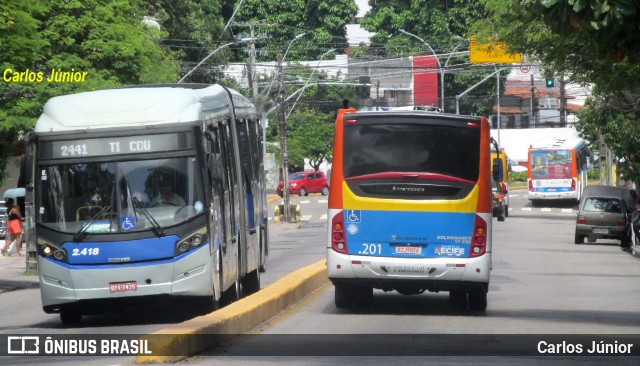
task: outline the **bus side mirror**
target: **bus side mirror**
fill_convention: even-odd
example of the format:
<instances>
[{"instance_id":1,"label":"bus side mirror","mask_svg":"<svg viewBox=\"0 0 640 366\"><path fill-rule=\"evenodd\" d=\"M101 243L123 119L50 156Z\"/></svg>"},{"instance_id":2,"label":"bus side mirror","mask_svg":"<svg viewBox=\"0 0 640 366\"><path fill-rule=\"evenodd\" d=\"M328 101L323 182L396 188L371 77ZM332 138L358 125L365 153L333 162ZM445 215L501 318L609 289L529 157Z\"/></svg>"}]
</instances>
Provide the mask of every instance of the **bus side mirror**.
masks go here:
<instances>
[{"instance_id":1,"label":"bus side mirror","mask_svg":"<svg viewBox=\"0 0 640 366\"><path fill-rule=\"evenodd\" d=\"M493 172L492 170L493 179L499 182L503 182L503 173L504 175L502 164L502 159L500 158L494 158L493 161Z\"/></svg>"}]
</instances>

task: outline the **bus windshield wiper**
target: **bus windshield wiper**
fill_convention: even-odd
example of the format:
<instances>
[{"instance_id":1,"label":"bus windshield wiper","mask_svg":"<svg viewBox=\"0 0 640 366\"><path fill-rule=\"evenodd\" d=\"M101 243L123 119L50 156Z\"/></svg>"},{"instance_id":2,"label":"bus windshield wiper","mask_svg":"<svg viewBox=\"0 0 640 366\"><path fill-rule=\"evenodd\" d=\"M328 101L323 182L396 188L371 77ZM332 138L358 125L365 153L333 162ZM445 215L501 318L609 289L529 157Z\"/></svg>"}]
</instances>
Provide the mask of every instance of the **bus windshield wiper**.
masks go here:
<instances>
[{"instance_id":1,"label":"bus windshield wiper","mask_svg":"<svg viewBox=\"0 0 640 366\"><path fill-rule=\"evenodd\" d=\"M88 229L92 226L94 221L108 210L110 210L111 206L110 205L106 205L86 222L83 225L78 232L74 235L73 239L74 241L78 241L84 237L84 235Z\"/></svg>"},{"instance_id":2,"label":"bus windshield wiper","mask_svg":"<svg viewBox=\"0 0 640 366\"><path fill-rule=\"evenodd\" d=\"M132 197L131 201L132 201L134 208L134 209L138 209L145 217L146 219L150 221L154 228L154 229L159 236L164 235L164 230L148 211L136 197Z\"/></svg>"}]
</instances>

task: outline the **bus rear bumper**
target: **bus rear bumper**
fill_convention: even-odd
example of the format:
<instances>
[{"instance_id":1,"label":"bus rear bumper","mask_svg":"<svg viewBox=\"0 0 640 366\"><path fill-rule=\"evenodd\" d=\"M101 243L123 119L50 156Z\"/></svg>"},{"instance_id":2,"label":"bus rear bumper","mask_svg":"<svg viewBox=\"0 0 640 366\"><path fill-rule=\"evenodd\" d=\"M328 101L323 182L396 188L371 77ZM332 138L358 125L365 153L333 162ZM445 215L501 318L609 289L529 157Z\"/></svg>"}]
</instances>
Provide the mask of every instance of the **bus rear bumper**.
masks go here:
<instances>
[{"instance_id":1,"label":"bus rear bumper","mask_svg":"<svg viewBox=\"0 0 640 366\"><path fill-rule=\"evenodd\" d=\"M327 256L328 276L332 283L366 286L386 290L392 290L401 287L420 287L430 291L470 290L474 291L482 288L486 292L488 288L491 266L491 253L475 258L395 258L360 256L351 256L337 253L329 248Z\"/></svg>"},{"instance_id":2,"label":"bus rear bumper","mask_svg":"<svg viewBox=\"0 0 640 366\"><path fill-rule=\"evenodd\" d=\"M48 259L39 258L40 285L43 307L46 313L58 312L60 307L77 305L81 303L96 300L126 299L156 296L212 296L213 292L212 269L208 261L200 257L209 251L201 250L199 254L194 253L175 261L157 263L84 266L76 266L64 265Z\"/></svg>"},{"instance_id":3,"label":"bus rear bumper","mask_svg":"<svg viewBox=\"0 0 640 366\"><path fill-rule=\"evenodd\" d=\"M577 196L575 191L561 192L544 192L544 193L528 191L528 199L531 200L576 200Z\"/></svg>"}]
</instances>

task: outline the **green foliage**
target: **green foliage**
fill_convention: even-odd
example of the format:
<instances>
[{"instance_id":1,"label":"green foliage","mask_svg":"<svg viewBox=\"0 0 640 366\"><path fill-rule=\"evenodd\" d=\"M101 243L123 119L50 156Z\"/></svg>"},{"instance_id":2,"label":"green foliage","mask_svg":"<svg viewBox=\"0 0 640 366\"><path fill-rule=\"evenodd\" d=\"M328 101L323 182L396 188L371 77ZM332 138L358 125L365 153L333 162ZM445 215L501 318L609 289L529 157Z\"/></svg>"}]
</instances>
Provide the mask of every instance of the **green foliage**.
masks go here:
<instances>
[{"instance_id":1,"label":"green foliage","mask_svg":"<svg viewBox=\"0 0 640 366\"><path fill-rule=\"evenodd\" d=\"M640 3L632 0L603 1L599 0L532 0L514 3L509 0L487 0L487 21L476 23L475 31L484 37L497 37L507 44L510 51L526 54L529 59L541 61L545 69L563 73L569 77L569 82L593 84L592 98L587 102L588 108L578 113L579 121L576 126L581 135L594 143L600 135L615 155L627 163L620 167L625 178L640 182L640 158L637 153L640 136L637 125L640 115L637 105L640 91L637 81L640 77L640 48L636 47L640 39L640 34L637 30L640 25Z\"/></svg>"},{"instance_id":2,"label":"green foliage","mask_svg":"<svg viewBox=\"0 0 640 366\"><path fill-rule=\"evenodd\" d=\"M154 29L147 29L140 21L145 3L139 0L86 0L52 1L37 0L29 2L0 2L0 43L3 55L0 64L3 76L8 78L20 72L42 73L42 80L1 81L0 89L0 172L4 171L7 157L18 136L18 131L31 131L46 101L54 96L132 84L169 82L175 80L177 65L171 53L156 43L163 34ZM87 72L84 82L46 82L52 70Z\"/></svg>"},{"instance_id":3,"label":"green foliage","mask_svg":"<svg viewBox=\"0 0 640 366\"><path fill-rule=\"evenodd\" d=\"M182 61L183 65L179 73L173 81L177 81L218 47L234 40L231 35L222 33L225 24L222 15L222 3L216 0L203 0L199 1L191 0L174 1L170 0L155 0L156 10L156 17L162 28L167 34L166 44L174 46L178 49L176 57ZM231 48L226 48L217 52L189 76L185 82L204 83L215 83L224 77L220 64L226 63L233 57Z\"/></svg>"},{"instance_id":4,"label":"green foliage","mask_svg":"<svg viewBox=\"0 0 640 366\"><path fill-rule=\"evenodd\" d=\"M600 179L600 169L596 168L592 168L587 171L588 180L591 181L596 181Z\"/></svg>"},{"instance_id":5,"label":"green foliage","mask_svg":"<svg viewBox=\"0 0 640 366\"><path fill-rule=\"evenodd\" d=\"M626 178L635 182L640 182L640 157L638 153L638 146L640 146L640 125L638 125L638 113L632 111L624 112L611 107L611 96L601 95L591 98L587 102L588 108L581 110L578 114L579 120L576 125L576 129L587 138L596 138L599 134L604 141L617 157L627 162L620 167L620 171Z\"/></svg>"},{"instance_id":6,"label":"green foliage","mask_svg":"<svg viewBox=\"0 0 640 366\"><path fill-rule=\"evenodd\" d=\"M332 157L333 141L333 115L326 113L320 113L310 109L306 109L292 113L288 121L288 125L292 130L288 138L288 149L290 161L299 163L303 162L305 158L310 160L310 164L315 170L319 170L320 165L324 162L330 162Z\"/></svg>"},{"instance_id":7,"label":"green foliage","mask_svg":"<svg viewBox=\"0 0 640 366\"><path fill-rule=\"evenodd\" d=\"M283 55L292 39L297 35L305 33L304 37L296 41L287 54L287 60L309 60L317 58L326 51L333 48L342 49L347 48L346 32L345 25L351 22L358 11L354 0L292 0L288 1L272 0L245 0L236 15L235 22L253 22L262 24L256 28L256 34L266 34L268 38L263 38L256 43L256 47L261 50L257 61L273 61L278 54ZM227 4L226 13L231 13L237 4ZM248 28L244 27L236 30L240 33L248 35ZM245 60L248 56L237 55Z\"/></svg>"},{"instance_id":8,"label":"green foliage","mask_svg":"<svg viewBox=\"0 0 640 366\"><path fill-rule=\"evenodd\" d=\"M513 172L513 171L508 173L509 181L510 182L527 182L527 173L526 171L522 172Z\"/></svg>"}]
</instances>

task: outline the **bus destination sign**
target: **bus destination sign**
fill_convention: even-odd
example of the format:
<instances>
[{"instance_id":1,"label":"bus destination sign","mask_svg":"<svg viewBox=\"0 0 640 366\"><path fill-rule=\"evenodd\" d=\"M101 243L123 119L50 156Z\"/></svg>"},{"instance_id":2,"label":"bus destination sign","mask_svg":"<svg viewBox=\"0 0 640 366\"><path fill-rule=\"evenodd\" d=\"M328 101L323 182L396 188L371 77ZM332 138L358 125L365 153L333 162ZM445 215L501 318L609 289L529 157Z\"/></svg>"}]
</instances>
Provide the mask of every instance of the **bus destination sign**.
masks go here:
<instances>
[{"instance_id":1,"label":"bus destination sign","mask_svg":"<svg viewBox=\"0 0 640 366\"><path fill-rule=\"evenodd\" d=\"M193 148L193 140L190 138L191 134L183 133L176 133L174 134L160 134L154 135L114 137L74 140L43 142L39 151L40 158L59 159L117 155L175 151Z\"/></svg>"}]
</instances>

